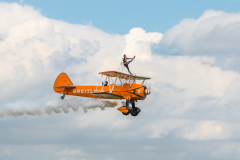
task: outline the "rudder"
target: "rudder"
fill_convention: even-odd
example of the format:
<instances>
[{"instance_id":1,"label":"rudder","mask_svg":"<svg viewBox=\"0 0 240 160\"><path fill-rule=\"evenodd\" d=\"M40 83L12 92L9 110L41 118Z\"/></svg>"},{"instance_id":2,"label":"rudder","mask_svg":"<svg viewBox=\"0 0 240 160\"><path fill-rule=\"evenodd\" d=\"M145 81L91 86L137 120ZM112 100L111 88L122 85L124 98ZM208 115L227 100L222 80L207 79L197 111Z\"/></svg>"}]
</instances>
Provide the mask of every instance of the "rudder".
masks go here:
<instances>
[{"instance_id":1,"label":"rudder","mask_svg":"<svg viewBox=\"0 0 240 160\"><path fill-rule=\"evenodd\" d=\"M55 81L53 88L55 92L59 92L61 89L56 87L61 86L72 86L73 84L69 78L66 73L62 73L60 74L59 74Z\"/></svg>"}]
</instances>

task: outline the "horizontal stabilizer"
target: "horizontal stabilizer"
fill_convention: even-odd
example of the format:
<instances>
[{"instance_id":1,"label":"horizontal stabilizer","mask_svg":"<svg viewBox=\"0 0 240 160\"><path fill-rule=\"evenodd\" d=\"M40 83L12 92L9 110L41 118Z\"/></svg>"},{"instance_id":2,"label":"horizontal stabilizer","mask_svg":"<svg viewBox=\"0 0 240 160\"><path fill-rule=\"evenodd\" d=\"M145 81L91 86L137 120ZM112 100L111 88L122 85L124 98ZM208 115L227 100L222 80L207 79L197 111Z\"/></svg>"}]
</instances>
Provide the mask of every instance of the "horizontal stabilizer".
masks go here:
<instances>
[{"instance_id":1,"label":"horizontal stabilizer","mask_svg":"<svg viewBox=\"0 0 240 160\"><path fill-rule=\"evenodd\" d=\"M113 94L108 92L100 92L96 93L91 93L92 95L103 98L108 99L123 99L123 97L118 95Z\"/></svg>"}]
</instances>

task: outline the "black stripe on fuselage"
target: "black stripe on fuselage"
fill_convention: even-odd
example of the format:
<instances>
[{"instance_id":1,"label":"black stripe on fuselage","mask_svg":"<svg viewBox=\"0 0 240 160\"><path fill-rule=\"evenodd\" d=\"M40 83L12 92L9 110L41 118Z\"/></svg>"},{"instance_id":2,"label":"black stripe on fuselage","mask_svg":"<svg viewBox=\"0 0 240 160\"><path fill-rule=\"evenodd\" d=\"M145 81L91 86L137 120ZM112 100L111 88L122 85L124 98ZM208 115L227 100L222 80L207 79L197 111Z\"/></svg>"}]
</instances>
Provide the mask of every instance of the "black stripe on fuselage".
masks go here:
<instances>
[{"instance_id":1,"label":"black stripe on fuselage","mask_svg":"<svg viewBox=\"0 0 240 160\"><path fill-rule=\"evenodd\" d=\"M143 97L135 93L137 89L139 89L144 87L146 86L142 86L128 91L112 91L115 92L127 92L131 94L133 94L137 96L142 98ZM133 93L131 92L129 91L133 91Z\"/></svg>"}]
</instances>

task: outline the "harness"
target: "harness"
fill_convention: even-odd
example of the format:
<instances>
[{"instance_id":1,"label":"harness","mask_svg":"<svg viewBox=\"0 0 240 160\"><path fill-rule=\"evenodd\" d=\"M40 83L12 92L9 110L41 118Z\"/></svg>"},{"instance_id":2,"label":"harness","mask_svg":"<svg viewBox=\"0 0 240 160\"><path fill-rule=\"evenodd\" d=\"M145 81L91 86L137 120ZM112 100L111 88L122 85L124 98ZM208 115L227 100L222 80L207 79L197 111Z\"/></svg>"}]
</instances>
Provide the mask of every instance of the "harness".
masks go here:
<instances>
[{"instance_id":1,"label":"harness","mask_svg":"<svg viewBox=\"0 0 240 160\"><path fill-rule=\"evenodd\" d=\"M129 64L127 60L128 59L133 59L131 58L123 58L123 63L124 65L128 65Z\"/></svg>"}]
</instances>

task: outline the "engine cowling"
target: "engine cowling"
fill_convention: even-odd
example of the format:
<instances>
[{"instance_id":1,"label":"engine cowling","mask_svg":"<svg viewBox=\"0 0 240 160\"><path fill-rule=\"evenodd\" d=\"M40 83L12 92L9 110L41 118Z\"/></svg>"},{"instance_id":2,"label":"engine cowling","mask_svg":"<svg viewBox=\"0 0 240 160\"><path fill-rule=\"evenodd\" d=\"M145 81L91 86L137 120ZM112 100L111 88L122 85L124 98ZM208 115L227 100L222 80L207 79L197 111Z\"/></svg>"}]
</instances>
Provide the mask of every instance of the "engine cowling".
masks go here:
<instances>
[{"instance_id":1,"label":"engine cowling","mask_svg":"<svg viewBox=\"0 0 240 160\"><path fill-rule=\"evenodd\" d=\"M143 99L147 98L145 97L151 93L150 89L149 91L145 85L144 89L144 93L142 97Z\"/></svg>"}]
</instances>

